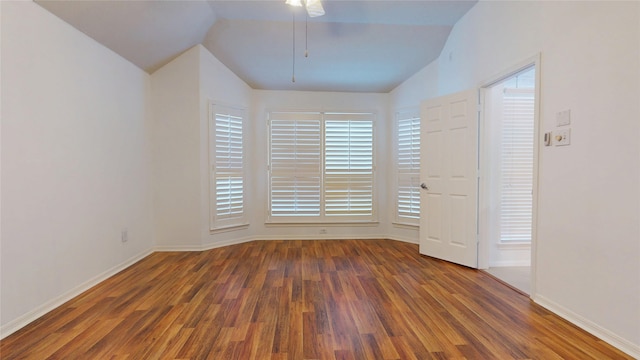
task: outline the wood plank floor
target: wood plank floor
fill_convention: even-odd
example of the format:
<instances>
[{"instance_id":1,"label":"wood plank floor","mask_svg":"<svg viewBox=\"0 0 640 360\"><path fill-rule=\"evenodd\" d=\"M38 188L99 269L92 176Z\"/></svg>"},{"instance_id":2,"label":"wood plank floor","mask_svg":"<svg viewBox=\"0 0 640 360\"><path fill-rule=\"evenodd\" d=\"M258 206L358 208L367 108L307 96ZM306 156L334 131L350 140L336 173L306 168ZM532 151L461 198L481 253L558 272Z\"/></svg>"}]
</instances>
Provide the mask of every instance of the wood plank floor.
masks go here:
<instances>
[{"instance_id":1,"label":"wood plank floor","mask_svg":"<svg viewBox=\"0 0 640 360\"><path fill-rule=\"evenodd\" d=\"M173 252L155 253L72 300L0 342L0 358L5 359L424 359L630 359L621 352L531 302L528 298L501 284L485 273L419 255L417 245L387 240L332 240L328 241L258 241L201 252Z\"/></svg>"}]
</instances>

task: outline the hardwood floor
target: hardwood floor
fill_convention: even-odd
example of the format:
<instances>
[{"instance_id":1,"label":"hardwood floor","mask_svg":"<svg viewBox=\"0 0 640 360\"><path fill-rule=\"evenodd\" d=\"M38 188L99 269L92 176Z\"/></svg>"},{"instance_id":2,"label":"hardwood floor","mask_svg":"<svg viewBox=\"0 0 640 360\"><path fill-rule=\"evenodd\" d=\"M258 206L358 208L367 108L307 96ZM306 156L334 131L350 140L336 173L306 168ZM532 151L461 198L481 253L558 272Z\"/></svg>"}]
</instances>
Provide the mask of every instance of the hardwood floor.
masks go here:
<instances>
[{"instance_id":1,"label":"hardwood floor","mask_svg":"<svg viewBox=\"0 0 640 360\"><path fill-rule=\"evenodd\" d=\"M619 351L531 302L528 298L514 291L481 272L419 255L417 245L387 240L333 240L329 241L258 241L201 252L170 252L153 254L67 303L0 342L0 359L471 359L631 359Z\"/></svg>"}]
</instances>

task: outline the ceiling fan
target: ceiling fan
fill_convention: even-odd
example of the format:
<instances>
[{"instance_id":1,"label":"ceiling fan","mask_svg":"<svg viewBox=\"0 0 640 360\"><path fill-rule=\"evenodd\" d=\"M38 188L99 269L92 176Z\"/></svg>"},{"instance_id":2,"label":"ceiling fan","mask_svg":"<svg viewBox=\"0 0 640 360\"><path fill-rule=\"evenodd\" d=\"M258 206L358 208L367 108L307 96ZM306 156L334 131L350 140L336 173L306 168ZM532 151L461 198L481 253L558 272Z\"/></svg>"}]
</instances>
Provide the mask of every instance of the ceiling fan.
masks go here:
<instances>
[{"instance_id":1,"label":"ceiling fan","mask_svg":"<svg viewBox=\"0 0 640 360\"><path fill-rule=\"evenodd\" d=\"M321 16L325 14L322 4L320 0L286 0L286 4L297 7L303 7L303 1L306 8L307 13L309 17L317 17Z\"/></svg>"},{"instance_id":2,"label":"ceiling fan","mask_svg":"<svg viewBox=\"0 0 640 360\"><path fill-rule=\"evenodd\" d=\"M285 4L295 7L301 7L304 5L306 9L308 15L305 22L305 58L309 56L308 49L306 44L308 29L308 18L318 17L324 15L325 13L322 5L321 0L285 0ZM292 82L295 83L295 46L296 42L295 35L295 12L292 18L293 31L292 42L293 51L292 56Z\"/></svg>"}]
</instances>

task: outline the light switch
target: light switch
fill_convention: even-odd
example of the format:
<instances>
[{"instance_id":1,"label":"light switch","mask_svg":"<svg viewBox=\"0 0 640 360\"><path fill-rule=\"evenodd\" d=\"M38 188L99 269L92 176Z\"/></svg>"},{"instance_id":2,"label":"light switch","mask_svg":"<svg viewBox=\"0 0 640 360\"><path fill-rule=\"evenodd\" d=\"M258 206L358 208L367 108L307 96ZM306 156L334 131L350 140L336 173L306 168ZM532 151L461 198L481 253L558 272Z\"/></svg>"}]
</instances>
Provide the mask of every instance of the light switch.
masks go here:
<instances>
[{"instance_id":1,"label":"light switch","mask_svg":"<svg viewBox=\"0 0 640 360\"><path fill-rule=\"evenodd\" d=\"M557 126L563 126L570 125L571 121L571 110L563 110L565 111L561 111L556 114Z\"/></svg>"}]
</instances>

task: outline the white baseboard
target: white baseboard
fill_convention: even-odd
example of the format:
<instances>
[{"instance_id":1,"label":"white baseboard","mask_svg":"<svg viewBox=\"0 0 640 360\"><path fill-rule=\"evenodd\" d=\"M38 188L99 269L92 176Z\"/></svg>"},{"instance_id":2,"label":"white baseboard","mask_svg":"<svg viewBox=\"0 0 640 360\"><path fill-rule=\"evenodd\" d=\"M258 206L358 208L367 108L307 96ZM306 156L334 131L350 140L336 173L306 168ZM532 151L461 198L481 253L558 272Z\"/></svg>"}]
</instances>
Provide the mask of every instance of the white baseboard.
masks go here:
<instances>
[{"instance_id":1,"label":"white baseboard","mask_svg":"<svg viewBox=\"0 0 640 360\"><path fill-rule=\"evenodd\" d=\"M414 244L419 244L419 240L417 239L400 237L396 236L388 236L384 238L390 240Z\"/></svg>"},{"instance_id":2,"label":"white baseboard","mask_svg":"<svg viewBox=\"0 0 640 360\"><path fill-rule=\"evenodd\" d=\"M0 327L0 340L10 335L49 312L62 305L68 301L79 295L103 281L141 260L154 252L152 248L135 256L111 268L74 288L59 296L41 305L25 314L6 324Z\"/></svg>"},{"instance_id":3,"label":"white baseboard","mask_svg":"<svg viewBox=\"0 0 640 360\"><path fill-rule=\"evenodd\" d=\"M178 252L183 251L204 251L227 246L235 245L252 241L286 240L302 240L306 241L315 240L342 240L346 239L353 240L370 240L385 239L417 244L416 240L378 235L355 236L351 235L314 235L302 236L298 235L259 236L247 237L218 242L211 243L200 245L170 246L156 246L155 251L162 252L170 252L174 251Z\"/></svg>"},{"instance_id":4,"label":"white baseboard","mask_svg":"<svg viewBox=\"0 0 640 360\"><path fill-rule=\"evenodd\" d=\"M229 240L216 242L205 244L203 246L203 251L227 246L236 245L256 240L254 237L245 237L243 238L233 239Z\"/></svg>"},{"instance_id":5,"label":"white baseboard","mask_svg":"<svg viewBox=\"0 0 640 360\"><path fill-rule=\"evenodd\" d=\"M378 235L368 235L360 236L348 234L349 235L341 234L336 235L328 234L319 234L301 235L298 234L294 235L288 235L264 236L254 237L253 240L347 240L369 240L384 239L388 239L388 236Z\"/></svg>"},{"instance_id":6,"label":"white baseboard","mask_svg":"<svg viewBox=\"0 0 640 360\"><path fill-rule=\"evenodd\" d=\"M154 249L155 252L194 252L201 251L205 250L203 246L197 245L189 245L177 246L159 245L161 246L156 246Z\"/></svg>"},{"instance_id":7,"label":"white baseboard","mask_svg":"<svg viewBox=\"0 0 640 360\"><path fill-rule=\"evenodd\" d=\"M606 342L629 355L637 359L640 359L640 344L635 344L606 329L560 305L544 297L544 296L537 295L532 297L533 301L550 311Z\"/></svg>"},{"instance_id":8,"label":"white baseboard","mask_svg":"<svg viewBox=\"0 0 640 360\"><path fill-rule=\"evenodd\" d=\"M512 260L508 261L504 260L506 261L498 261L490 262L489 267L522 267L531 266L531 261L529 260Z\"/></svg>"}]
</instances>

